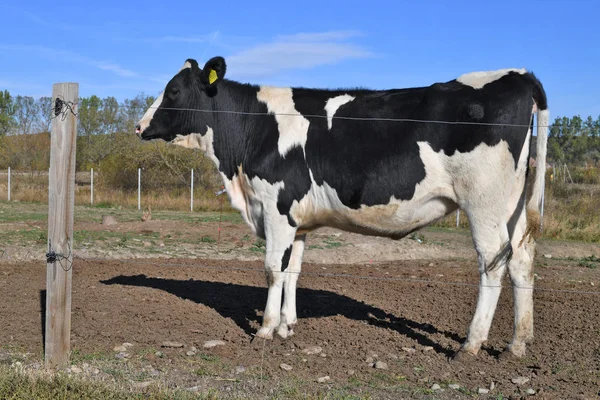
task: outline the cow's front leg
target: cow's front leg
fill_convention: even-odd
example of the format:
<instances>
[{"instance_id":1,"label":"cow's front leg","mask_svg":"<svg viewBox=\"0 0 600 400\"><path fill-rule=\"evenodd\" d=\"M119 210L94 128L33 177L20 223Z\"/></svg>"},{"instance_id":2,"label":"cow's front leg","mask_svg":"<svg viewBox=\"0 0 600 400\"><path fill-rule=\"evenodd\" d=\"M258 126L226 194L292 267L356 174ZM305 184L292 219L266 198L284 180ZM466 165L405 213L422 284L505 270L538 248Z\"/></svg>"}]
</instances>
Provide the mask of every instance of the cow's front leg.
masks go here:
<instances>
[{"instance_id":1,"label":"cow's front leg","mask_svg":"<svg viewBox=\"0 0 600 400\"><path fill-rule=\"evenodd\" d=\"M292 248L288 265L282 264L282 271L285 271L284 280L284 292L283 305L281 309L281 318L279 327L277 329L277 334L284 339L294 334L293 329L297 321L296 300L296 295L297 281L299 277L305 244L306 234L296 236Z\"/></svg>"},{"instance_id":2,"label":"cow's front leg","mask_svg":"<svg viewBox=\"0 0 600 400\"><path fill-rule=\"evenodd\" d=\"M262 326L255 336L267 339L272 339L274 330L280 325L280 316L282 304L282 294L285 276L288 275L287 269L291 256L293 244L296 233L296 228L290 226L287 221L287 218L280 218L276 217L266 221L265 225L266 243L265 270L268 289L268 293L267 302L264 313Z\"/></svg>"}]
</instances>

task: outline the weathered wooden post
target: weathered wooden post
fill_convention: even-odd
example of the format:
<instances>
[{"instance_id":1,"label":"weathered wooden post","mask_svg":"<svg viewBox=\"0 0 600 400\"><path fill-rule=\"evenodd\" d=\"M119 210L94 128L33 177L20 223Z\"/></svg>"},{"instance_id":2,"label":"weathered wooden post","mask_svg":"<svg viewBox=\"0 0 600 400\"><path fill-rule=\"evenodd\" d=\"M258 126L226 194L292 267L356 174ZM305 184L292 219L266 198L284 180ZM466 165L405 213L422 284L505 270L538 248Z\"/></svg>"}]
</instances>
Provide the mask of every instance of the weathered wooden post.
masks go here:
<instances>
[{"instance_id":1,"label":"weathered wooden post","mask_svg":"<svg viewBox=\"0 0 600 400\"><path fill-rule=\"evenodd\" d=\"M138 210L142 209L141 208L141 168L138 168Z\"/></svg>"},{"instance_id":2,"label":"weathered wooden post","mask_svg":"<svg viewBox=\"0 0 600 400\"><path fill-rule=\"evenodd\" d=\"M194 170L192 167L191 172L191 184L190 203L190 211L193 211L194 193Z\"/></svg>"},{"instance_id":3,"label":"weathered wooden post","mask_svg":"<svg viewBox=\"0 0 600 400\"><path fill-rule=\"evenodd\" d=\"M94 170L95 169L91 168L91 185L90 202L92 206L94 202Z\"/></svg>"},{"instance_id":4,"label":"weathered wooden post","mask_svg":"<svg viewBox=\"0 0 600 400\"><path fill-rule=\"evenodd\" d=\"M47 287L46 294L45 343L45 367L51 369L65 366L68 362L70 347L72 267L75 173L77 120L76 115L76 104L78 97L78 83L59 83L53 85L52 97L54 109L52 123L49 180L48 221Z\"/></svg>"},{"instance_id":5,"label":"weathered wooden post","mask_svg":"<svg viewBox=\"0 0 600 400\"><path fill-rule=\"evenodd\" d=\"M11 167L8 167L8 201L11 201Z\"/></svg>"}]
</instances>

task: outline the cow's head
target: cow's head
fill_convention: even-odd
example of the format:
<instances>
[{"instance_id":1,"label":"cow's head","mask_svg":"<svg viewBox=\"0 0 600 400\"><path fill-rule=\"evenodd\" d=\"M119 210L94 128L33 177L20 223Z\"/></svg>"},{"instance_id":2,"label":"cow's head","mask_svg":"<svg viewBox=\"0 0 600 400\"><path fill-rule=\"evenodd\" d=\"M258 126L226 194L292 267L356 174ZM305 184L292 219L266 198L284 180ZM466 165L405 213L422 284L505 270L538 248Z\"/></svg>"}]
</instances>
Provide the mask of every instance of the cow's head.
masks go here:
<instances>
[{"instance_id":1,"label":"cow's head","mask_svg":"<svg viewBox=\"0 0 600 400\"><path fill-rule=\"evenodd\" d=\"M168 83L165 89L160 95L138 123L136 127L136 133L142 140L161 139L171 143L186 141L189 134L205 135L213 115L205 111L211 109L211 97L216 96L218 83L223 79L226 69L226 65L223 57L214 57L205 64L204 68L200 69L197 62L192 59L188 59L180 70Z\"/></svg>"}]
</instances>

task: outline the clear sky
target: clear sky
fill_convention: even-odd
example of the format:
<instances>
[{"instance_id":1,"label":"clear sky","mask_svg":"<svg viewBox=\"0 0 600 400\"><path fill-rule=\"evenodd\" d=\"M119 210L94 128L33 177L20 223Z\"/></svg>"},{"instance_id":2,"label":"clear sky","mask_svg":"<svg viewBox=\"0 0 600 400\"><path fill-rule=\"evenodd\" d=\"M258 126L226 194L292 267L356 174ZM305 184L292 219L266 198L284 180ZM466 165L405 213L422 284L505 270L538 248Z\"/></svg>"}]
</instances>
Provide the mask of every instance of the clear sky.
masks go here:
<instances>
[{"instance_id":1,"label":"clear sky","mask_svg":"<svg viewBox=\"0 0 600 400\"><path fill-rule=\"evenodd\" d=\"M72 1L2 0L0 7L0 90L7 89L14 95L49 96L53 82L79 82L81 96L115 96L119 101L141 93L157 95L188 58L195 58L202 66L209 57L221 54L228 64L228 78L246 82L276 85L318 87L364 87L377 89L428 85L434 82L451 80L466 72L504 68L528 68L540 78L548 94L551 116L600 116L600 1L592 0L412 1L267 1L207 0L185 1Z\"/></svg>"}]
</instances>

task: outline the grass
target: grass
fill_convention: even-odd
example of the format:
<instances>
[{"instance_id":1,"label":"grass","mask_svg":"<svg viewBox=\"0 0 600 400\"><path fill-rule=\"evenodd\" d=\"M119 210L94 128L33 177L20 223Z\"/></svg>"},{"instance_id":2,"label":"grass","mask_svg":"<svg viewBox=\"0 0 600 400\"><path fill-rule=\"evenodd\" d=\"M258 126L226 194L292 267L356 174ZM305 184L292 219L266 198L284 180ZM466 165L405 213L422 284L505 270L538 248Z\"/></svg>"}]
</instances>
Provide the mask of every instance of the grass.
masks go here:
<instances>
[{"instance_id":1,"label":"grass","mask_svg":"<svg viewBox=\"0 0 600 400\"><path fill-rule=\"evenodd\" d=\"M553 183L548 182L545 195L543 238L548 239L574 240L600 243L600 185ZM203 192L198 188L194 201L194 212L190 212L189 194L175 191L159 191L151 193L142 193L141 202L143 211L150 207L152 211L152 218L163 220L184 220L191 223L214 222L243 223L241 215L231 208L229 201L225 196L216 197L212 191ZM90 207L89 186L77 186L75 197L76 211L75 218L80 221L100 222L102 214L115 215L121 222L139 221L142 211L137 210L137 192L126 192L95 187L95 205ZM47 188L42 184L24 182L13 187L10 208L6 201L0 201L0 223L14 223L23 221L42 222L47 220ZM452 213L430 226L431 229L442 228L456 229L456 213ZM464 231L470 227L465 213L461 211L458 231ZM342 243L330 240L322 244L328 248L340 247ZM6 199L6 189L0 184L0 199ZM262 252L261 246L254 246L253 251ZM13 206L19 210L14 212Z\"/></svg>"},{"instance_id":2,"label":"grass","mask_svg":"<svg viewBox=\"0 0 600 400\"><path fill-rule=\"evenodd\" d=\"M57 374L52 377L37 376L21 373L3 365L0 369L0 398L16 400L59 399L67 400L76 399L135 400L139 399L156 400L165 400L175 398L185 400L190 399L214 399L214 393L198 394L187 391L150 387L141 392L135 392L123 386L88 382L61 374Z\"/></svg>"}]
</instances>

